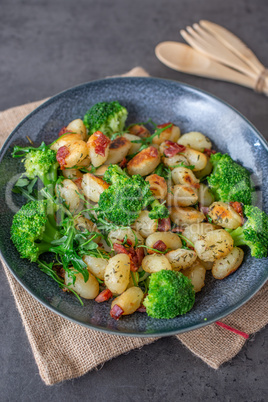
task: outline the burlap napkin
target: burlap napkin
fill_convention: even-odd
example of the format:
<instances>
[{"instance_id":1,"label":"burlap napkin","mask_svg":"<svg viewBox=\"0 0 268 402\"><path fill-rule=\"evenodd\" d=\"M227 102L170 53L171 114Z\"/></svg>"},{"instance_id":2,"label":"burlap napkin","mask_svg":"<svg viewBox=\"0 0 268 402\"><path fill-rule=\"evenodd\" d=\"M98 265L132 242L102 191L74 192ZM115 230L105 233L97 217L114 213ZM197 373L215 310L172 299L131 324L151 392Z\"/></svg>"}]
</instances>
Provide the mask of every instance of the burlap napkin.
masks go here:
<instances>
[{"instance_id":1,"label":"burlap napkin","mask_svg":"<svg viewBox=\"0 0 268 402\"><path fill-rule=\"evenodd\" d=\"M75 324L53 313L42 305L26 292L3 265L13 294L30 342L41 377L48 386L61 381L81 376L101 364L121 354L150 343L156 340L156 338L134 338L104 334ZM223 363L229 360L237 354L246 341L242 336L229 331L215 324L212 324L204 328L176 336L180 341L196 355L212 367L216 369ZM268 300L268 283L250 301L237 311L221 321L238 330L251 334L259 330L267 324L268 320L267 304ZM44 101L40 101L10 109L0 113L1 145L17 124L29 113ZM125 75L132 76L143 76L148 75L142 68L135 68Z\"/></svg>"}]
</instances>

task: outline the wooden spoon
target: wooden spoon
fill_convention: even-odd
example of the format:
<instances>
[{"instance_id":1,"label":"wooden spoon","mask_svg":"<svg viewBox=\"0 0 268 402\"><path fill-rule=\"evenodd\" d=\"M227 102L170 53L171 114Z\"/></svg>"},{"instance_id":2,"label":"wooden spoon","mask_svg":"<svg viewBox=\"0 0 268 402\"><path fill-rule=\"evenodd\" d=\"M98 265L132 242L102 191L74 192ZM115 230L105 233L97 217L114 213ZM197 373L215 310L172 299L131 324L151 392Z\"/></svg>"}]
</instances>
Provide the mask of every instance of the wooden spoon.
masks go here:
<instances>
[{"instance_id":1,"label":"wooden spoon","mask_svg":"<svg viewBox=\"0 0 268 402\"><path fill-rule=\"evenodd\" d=\"M239 84L253 89L255 85L255 81L254 79L223 65L207 57L183 43L167 41L168 42L163 42L157 45L155 49L155 53L157 57L161 62L174 70L190 74L227 81Z\"/></svg>"}]
</instances>

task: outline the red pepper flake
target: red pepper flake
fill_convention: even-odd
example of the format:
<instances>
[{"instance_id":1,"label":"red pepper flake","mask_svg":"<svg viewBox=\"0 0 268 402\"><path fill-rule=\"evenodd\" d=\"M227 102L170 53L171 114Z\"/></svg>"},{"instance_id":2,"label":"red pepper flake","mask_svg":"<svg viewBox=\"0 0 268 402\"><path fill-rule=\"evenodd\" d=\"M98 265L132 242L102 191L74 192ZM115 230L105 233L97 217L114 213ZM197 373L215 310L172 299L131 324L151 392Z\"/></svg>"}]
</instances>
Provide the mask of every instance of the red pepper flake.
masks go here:
<instances>
[{"instance_id":1,"label":"red pepper flake","mask_svg":"<svg viewBox=\"0 0 268 402\"><path fill-rule=\"evenodd\" d=\"M108 289L106 289L101 292L100 293L95 299L96 302L99 303L106 301L113 297L113 296L112 292Z\"/></svg>"},{"instance_id":2,"label":"red pepper flake","mask_svg":"<svg viewBox=\"0 0 268 402\"><path fill-rule=\"evenodd\" d=\"M158 226L157 231L163 232L167 232L171 230L171 223L170 218L162 218L164 219L159 219L158 222Z\"/></svg>"},{"instance_id":3,"label":"red pepper flake","mask_svg":"<svg viewBox=\"0 0 268 402\"><path fill-rule=\"evenodd\" d=\"M122 169L126 168L128 162L126 158L125 158L120 162L119 167Z\"/></svg>"},{"instance_id":4,"label":"red pepper flake","mask_svg":"<svg viewBox=\"0 0 268 402\"><path fill-rule=\"evenodd\" d=\"M186 148L185 146L181 145L171 141L167 140L166 139L165 144L167 147L164 151L165 156L170 157L172 157L181 152L184 152Z\"/></svg>"},{"instance_id":5,"label":"red pepper flake","mask_svg":"<svg viewBox=\"0 0 268 402\"><path fill-rule=\"evenodd\" d=\"M65 158L70 154L70 152L67 146L63 146L59 148L56 155L56 158L60 166L60 169L64 169L64 168L66 164Z\"/></svg>"},{"instance_id":6,"label":"red pepper flake","mask_svg":"<svg viewBox=\"0 0 268 402\"><path fill-rule=\"evenodd\" d=\"M95 138L93 142L95 149L96 154L100 155L104 157L105 155L105 151L107 147L110 144L111 140L102 133L103 132L98 131L94 133L94 136Z\"/></svg>"},{"instance_id":7,"label":"red pepper flake","mask_svg":"<svg viewBox=\"0 0 268 402\"><path fill-rule=\"evenodd\" d=\"M153 246L152 247L152 248L162 252L166 250L167 246L166 245L162 240L157 240L159 241L155 242Z\"/></svg>"},{"instance_id":8,"label":"red pepper flake","mask_svg":"<svg viewBox=\"0 0 268 402\"><path fill-rule=\"evenodd\" d=\"M210 154L214 154L218 151L215 150L204 148L204 151L203 152L209 157L212 155Z\"/></svg>"},{"instance_id":9,"label":"red pepper flake","mask_svg":"<svg viewBox=\"0 0 268 402\"><path fill-rule=\"evenodd\" d=\"M65 126L63 127L62 127L58 134L59 137L65 134L70 133L73 131L67 130L67 127Z\"/></svg>"},{"instance_id":10,"label":"red pepper flake","mask_svg":"<svg viewBox=\"0 0 268 402\"><path fill-rule=\"evenodd\" d=\"M110 316L116 320L118 320L124 312L124 311L121 307L116 304L115 304L111 310L110 311Z\"/></svg>"}]
</instances>

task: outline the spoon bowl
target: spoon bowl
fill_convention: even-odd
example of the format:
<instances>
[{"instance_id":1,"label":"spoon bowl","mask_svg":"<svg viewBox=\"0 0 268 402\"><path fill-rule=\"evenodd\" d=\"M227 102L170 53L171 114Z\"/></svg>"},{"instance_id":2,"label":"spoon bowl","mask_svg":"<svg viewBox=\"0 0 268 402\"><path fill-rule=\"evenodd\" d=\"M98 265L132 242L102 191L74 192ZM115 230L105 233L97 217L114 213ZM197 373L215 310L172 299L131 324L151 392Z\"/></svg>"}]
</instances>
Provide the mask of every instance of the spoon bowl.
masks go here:
<instances>
[{"instance_id":1,"label":"spoon bowl","mask_svg":"<svg viewBox=\"0 0 268 402\"><path fill-rule=\"evenodd\" d=\"M211 78L223 80L236 83L250 88L254 88L255 82L254 78L249 77L218 63L202 54L185 44L177 42L167 41L161 43L156 46L155 51L156 56L162 63L175 70L186 73Z\"/></svg>"}]
</instances>

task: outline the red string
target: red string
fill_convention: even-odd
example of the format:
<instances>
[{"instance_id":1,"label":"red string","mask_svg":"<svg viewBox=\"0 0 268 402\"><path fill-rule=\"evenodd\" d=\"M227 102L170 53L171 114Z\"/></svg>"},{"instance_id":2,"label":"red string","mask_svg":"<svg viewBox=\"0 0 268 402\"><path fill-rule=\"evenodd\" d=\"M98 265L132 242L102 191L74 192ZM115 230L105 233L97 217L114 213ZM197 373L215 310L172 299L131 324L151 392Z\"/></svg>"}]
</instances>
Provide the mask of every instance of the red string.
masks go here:
<instances>
[{"instance_id":1,"label":"red string","mask_svg":"<svg viewBox=\"0 0 268 402\"><path fill-rule=\"evenodd\" d=\"M248 337L250 336L246 333L238 330L232 327L230 327L230 326L219 321L216 321L216 324L223 328L224 328L241 336L245 338L246 339L250 338Z\"/></svg>"}]
</instances>

